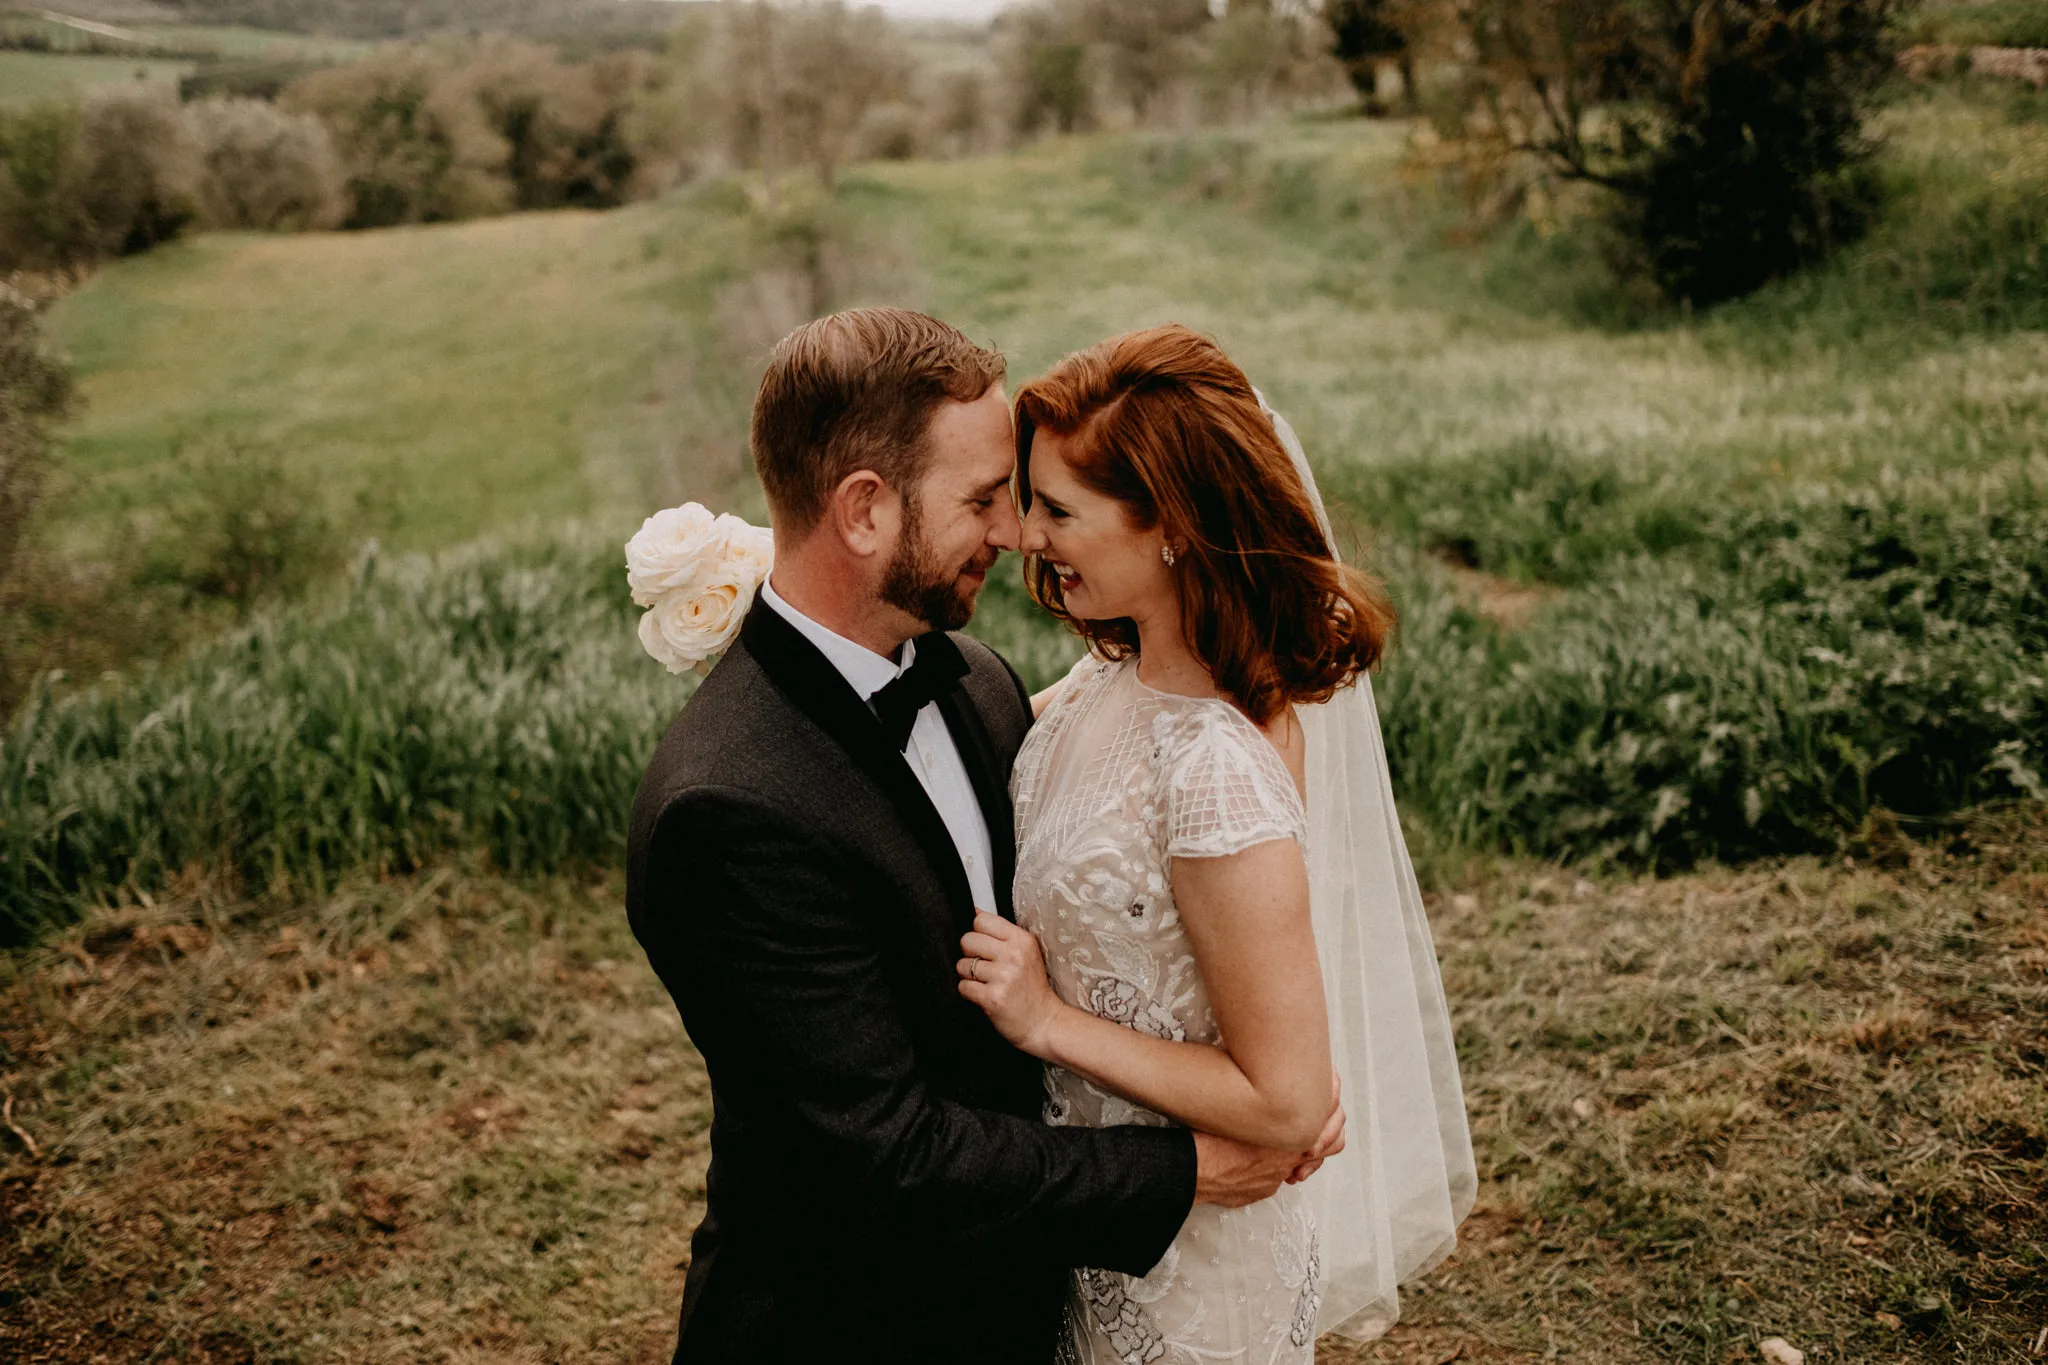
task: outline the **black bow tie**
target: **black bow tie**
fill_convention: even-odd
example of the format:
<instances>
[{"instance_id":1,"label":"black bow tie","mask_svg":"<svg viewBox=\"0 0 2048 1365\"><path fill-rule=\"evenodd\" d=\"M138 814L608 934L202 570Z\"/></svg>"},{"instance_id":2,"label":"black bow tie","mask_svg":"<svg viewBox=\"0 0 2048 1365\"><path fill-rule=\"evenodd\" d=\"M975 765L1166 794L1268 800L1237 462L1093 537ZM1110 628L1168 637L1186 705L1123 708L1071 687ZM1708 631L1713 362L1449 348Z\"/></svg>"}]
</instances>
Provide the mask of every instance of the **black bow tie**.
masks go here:
<instances>
[{"instance_id":1,"label":"black bow tie","mask_svg":"<svg viewBox=\"0 0 2048 1365\"><path fill-rule=\"evenodd\" d=\"M906 748L917 717L925 706L954 690L970 668L956 645L944 632L933 632L915 639L915 657L910 667L868 699L885 730L900 749Z\"/></svg>"}]
</instances>

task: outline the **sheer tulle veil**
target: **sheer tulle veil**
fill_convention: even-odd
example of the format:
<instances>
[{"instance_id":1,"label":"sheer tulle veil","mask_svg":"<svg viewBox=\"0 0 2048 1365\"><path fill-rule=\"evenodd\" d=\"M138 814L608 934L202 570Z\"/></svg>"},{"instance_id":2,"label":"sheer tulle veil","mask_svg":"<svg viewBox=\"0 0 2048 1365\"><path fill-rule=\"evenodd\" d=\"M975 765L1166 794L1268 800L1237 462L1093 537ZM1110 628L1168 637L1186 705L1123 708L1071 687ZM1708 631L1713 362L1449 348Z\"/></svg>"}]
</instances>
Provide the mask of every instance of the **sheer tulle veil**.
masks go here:
<instances>
[{"instance_id":1,"label":"sheer tulle veil","mask_svg":"<svg viewBox=\"0 0 2048 1365\"><path fill-rule=\"evenodd\" d=\"M1331 1043L1348 1117L1347 1147L1307 1182L1319 1217L1325 1289L1316 1329L1367 1339L1384 1333L1398 1318L1398 1285L1438 1264L1454 1248L1457 1227L1473 1206L1477 1182L1449 1018L1427 918L1398 819L1370 678L1363 675L1328 702L1299 710L1306 735L1311 909L1331 1024ZM1298 437L1260 395L1260 402L1310 495L1333 556L1339 554L1326 510Z\"/></svg>"}]
</instances>

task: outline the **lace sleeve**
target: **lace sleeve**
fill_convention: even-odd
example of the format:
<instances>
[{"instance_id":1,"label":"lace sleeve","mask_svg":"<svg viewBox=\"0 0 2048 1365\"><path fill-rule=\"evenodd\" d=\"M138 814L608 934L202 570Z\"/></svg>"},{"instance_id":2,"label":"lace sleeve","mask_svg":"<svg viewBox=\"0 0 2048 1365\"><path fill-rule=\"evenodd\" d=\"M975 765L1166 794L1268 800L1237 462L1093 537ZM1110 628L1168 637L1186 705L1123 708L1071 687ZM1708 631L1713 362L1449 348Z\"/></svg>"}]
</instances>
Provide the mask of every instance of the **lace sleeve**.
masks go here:
<instances>
[{"instance_id":1,"label":"lace sleeve","mask_svg":"<svg viewBox=\"0 0 2048 1365\"><path fill-rule=\"evenodd\" d=\"M1251 723L1233 712L1208 707L1182 719L1179 749L1166 768L1167 857L1223 857L1273 839L1290 838L1305 844L1306 817L1301 797L1283 758Z\"/></svg>"}]
</instances>

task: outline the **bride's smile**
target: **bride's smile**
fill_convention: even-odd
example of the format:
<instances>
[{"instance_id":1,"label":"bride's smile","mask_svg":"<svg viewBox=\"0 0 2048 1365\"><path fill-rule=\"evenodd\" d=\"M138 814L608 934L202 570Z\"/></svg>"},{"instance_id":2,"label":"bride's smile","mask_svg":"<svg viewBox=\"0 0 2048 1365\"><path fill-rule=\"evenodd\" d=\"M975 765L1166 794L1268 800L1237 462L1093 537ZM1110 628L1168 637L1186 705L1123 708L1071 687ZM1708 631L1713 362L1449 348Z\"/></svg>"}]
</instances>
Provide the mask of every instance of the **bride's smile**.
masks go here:
<instances>
[{"instance_id":1,"label":"bride's smile","mask_svg":"<svg viewBox=\"0 0 2048 1365\"><path fill-rule=\"evenodd\" d=\"M1021 548L1054 576L1063 605L1073 616L1085 620L1132 619L1142 627L1161 612L1178 610L1162 529L1135 526L1126 504L1085 484L1070 462L1073 439L1051 431L1037 432L1030 451L1028 481L1022 484L1030 499L1022 524Z\"/></svg>"}]
</instances>

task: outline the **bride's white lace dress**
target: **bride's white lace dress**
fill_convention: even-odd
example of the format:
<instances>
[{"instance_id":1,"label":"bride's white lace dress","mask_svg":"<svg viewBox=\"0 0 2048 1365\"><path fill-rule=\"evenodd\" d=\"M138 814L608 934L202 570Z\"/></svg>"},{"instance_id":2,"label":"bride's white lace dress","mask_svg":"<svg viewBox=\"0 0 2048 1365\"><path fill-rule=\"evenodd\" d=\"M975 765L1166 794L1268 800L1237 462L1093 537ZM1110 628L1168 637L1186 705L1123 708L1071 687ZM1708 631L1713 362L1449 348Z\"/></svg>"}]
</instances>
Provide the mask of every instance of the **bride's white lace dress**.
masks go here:
<instances>
[{"instance_id":1,"label":"bride's white lace dress","mask_svg":"<svg viewBox=\"0 0 2048 1365\"><path fill-rule=\"evenodd\" d=\"M1015 897L1017 921L1040 936L1053 986L1064 1001L1156 1037L1216 1045L1220 1031L1174 902L1168 871L1174 858L1224 856L1275 838L1306 842L1304 804L1283 759L1248 718L1227 702L1162 693L1139 682L1134 659L1111 664L1089 656L1078 663L1018 754L1013 781L1019 845ZM1163 1259L1143 1278L1095 1269L1077 1271L1070 1315L1074 1356L1089 1365L1195 1365L1195 1361L1312 1362L1321 1279L1318 1231L1304 1186L1286 1186L1273 1198L1239 1210L1197 1205ZM1060 1125L1167 1124L1171 1121L1055 1066L1047 1072L1046 1121Z\"/></svg>"}]
</instances>

